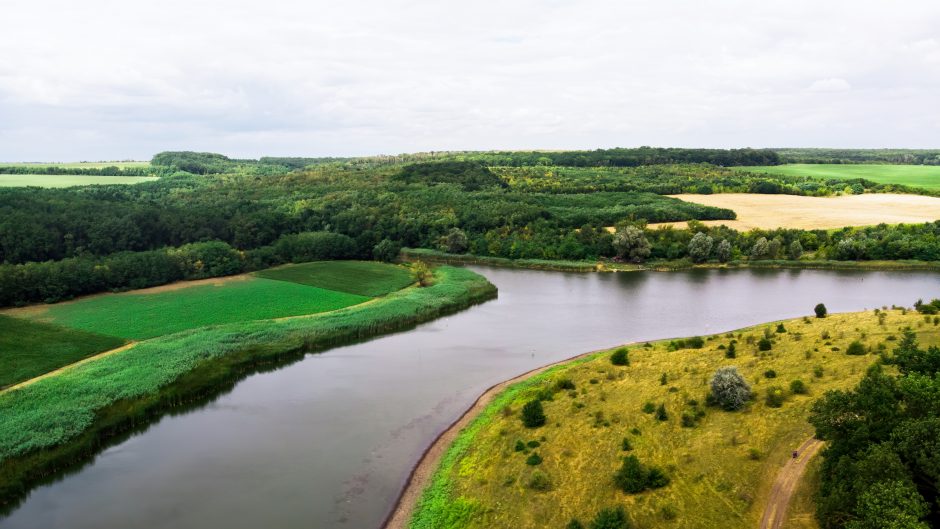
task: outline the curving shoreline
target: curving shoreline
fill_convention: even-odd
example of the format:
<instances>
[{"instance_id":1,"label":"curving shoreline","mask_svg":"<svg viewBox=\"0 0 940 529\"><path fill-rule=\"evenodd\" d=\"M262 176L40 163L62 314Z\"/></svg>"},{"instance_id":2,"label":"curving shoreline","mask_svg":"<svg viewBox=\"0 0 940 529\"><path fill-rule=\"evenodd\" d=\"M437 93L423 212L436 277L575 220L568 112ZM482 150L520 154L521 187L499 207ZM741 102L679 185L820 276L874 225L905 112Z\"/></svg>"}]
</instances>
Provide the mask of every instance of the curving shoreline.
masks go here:
<instances>
[{"instance_id":1,"label":"curving shoreline","mask_svg":"<svg viewBox=\"0 0 940 529\"><path fill-rule=\"evenodd\" d=\"M583 353L533 369L489 387L452 423L436 436L413 467L394 505L382 526L383 529L406 529L416 506L422 494L433 478L440 461L460 432L484 410L497 395L510 386L540 374L554 367L604 352L618 346L632 346L643 342L632 342L624 344L619 344Z\"/></svg>"}]
</instances>

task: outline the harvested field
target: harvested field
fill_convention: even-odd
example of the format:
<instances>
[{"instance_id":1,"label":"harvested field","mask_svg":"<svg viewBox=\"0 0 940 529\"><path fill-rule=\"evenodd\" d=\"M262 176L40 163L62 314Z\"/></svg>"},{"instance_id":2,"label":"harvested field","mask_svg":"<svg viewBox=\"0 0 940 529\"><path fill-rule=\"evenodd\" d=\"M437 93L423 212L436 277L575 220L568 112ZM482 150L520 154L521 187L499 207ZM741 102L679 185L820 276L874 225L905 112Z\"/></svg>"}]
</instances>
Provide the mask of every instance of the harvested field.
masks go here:
<instances>
[{"instance_id":1,"label":"harvested field","mask_svg":"<svg viewBox=\"0 0 940 529\"><path fill-rule=\"evenodd\" d=\"M880 224L923 223L940 219L940 198L917 195L897 194L870 194L829 197L813 197L789 195L740 194L719 194L707 195L683 194L674 197L685 201L734 210L737 214L737 219L732 221L703 221L707 225L724 225L742 231L758 228L762 229L785 228L812 229L832 229L850 226L863 226ZM654 223L649 227L668 226L685 228L686 222Z\"/></svg>"}]
</instances>

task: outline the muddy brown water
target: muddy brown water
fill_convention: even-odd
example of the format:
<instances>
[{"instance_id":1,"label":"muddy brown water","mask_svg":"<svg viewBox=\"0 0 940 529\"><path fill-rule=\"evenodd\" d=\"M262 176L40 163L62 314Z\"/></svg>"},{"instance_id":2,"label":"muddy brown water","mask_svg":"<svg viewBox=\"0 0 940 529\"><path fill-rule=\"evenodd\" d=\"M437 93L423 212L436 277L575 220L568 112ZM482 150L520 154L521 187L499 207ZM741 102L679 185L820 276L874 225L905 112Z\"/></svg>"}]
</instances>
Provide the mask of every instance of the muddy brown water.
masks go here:
<instances>
[{"instance_id":1,"label":"muddy brown water","mask_svg":"<svg viewBox=\"0 0 940 529\"><path fill-rule=\"evenodd\" d=\"M212 402L184 414L165 417L142 432L108 448L80 470L33 490L20 506L0 521L1 528L280 528L377 528L388 514L411 469L429 443L491 385L534 368L590 350L627 342L720 332L762 322L811 314L815 303L824 302L832 313L895 304L910 306L918 298L940 297L940 275L917 272L860 272L797 270L702 270L662 273L579 274L473 267L500 288L500 298L408 331L312 355L278 370L252 375Z\"/></svg>"}]
</instances>

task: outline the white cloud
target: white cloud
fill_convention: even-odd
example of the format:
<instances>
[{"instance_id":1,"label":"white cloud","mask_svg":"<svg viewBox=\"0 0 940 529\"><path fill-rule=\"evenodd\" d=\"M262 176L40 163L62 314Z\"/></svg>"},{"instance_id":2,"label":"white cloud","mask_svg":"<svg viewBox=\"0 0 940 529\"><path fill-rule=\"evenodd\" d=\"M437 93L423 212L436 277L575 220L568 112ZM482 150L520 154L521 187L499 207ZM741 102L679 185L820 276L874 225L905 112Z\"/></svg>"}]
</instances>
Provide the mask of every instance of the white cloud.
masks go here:
<instances>
[{"instance_id":1,"label":"white cloud","mask_svg":"<svg viewBox=\"0 0 940 529\"><path fill-rule=\"evenodd\" d=\"M0 160L147 157L160 149L204 149L242 156L269 154L343 155L450 149L531 148L589 148L619 145L771 146L790 145L939 147L940 94L940 4L928 1L903 1L903 9L876 0L819 2L800 0L755 3L737 0L710 3L591 0L442 2L429 0L352 0L345 2L290 0L167 0L160 2L5 0L0 38Z\"/></svg>"}]
</instances>

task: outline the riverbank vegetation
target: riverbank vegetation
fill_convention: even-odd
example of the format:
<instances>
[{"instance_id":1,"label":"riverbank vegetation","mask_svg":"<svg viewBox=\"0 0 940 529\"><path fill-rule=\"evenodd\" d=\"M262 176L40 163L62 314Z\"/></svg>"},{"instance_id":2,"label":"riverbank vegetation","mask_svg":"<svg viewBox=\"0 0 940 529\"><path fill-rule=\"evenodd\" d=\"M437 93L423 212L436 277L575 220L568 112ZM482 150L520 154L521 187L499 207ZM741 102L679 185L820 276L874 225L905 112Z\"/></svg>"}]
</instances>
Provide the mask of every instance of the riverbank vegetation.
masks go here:
<instances>
[{"instance_id":1,"label":"riverbank vegetation","mask_svg":"<svg viewBox=\"0 0 940 529\"><path fill-rule=\"evenodd\" d=\"M387 295L372 302L303 317L224 324L158 337L137 344L127 350L82 364L15 389L0 392L0 414L5 418L0 425L0 503L9 505L26 492L33 483L93 456L110 438L159 416L162 412L228 388L235 380L260 368L277 366L302 356L305 352L316 351L390 332L399 331L493 297L496 289L481 276L464 269L441 267L433 270L433 280L424 287L413 286Z\"/></svg>"},{"instance_id":2,"label":"riverbank vegetation","mask_svg":"<svg viewBox=\"0 0 940 529\"><path fill-rule=\"evenodd\" d=\"M883 309L817 318L807 306L807 317L705 337L627 346L622 363L620 348L593 354L554 367L511 386L499 395L461 432L441 460L437 472L419 502L410 525L413 529L491 527L587 527L600 512L622 508L634 527L757 528L778 469L814 430L807 420L815 401L831 390L848 390L861 380L869 366L903 342L906 328L913 331L924 346L940 343L940 332L933 319L906 309ZM545 426L530 428L523 422L522 409L537 400L545 416ZM862 355L848 355L847 350L856 341L862 344ZM805 521L808 513L792 511L789 515ZM797 507L812 508L803 500Z\"/></svg>"}]
</instances>

